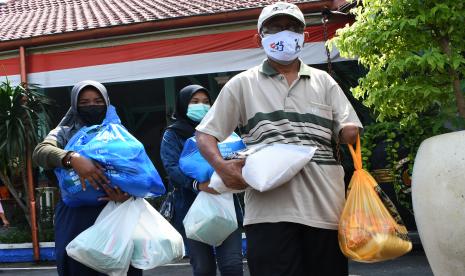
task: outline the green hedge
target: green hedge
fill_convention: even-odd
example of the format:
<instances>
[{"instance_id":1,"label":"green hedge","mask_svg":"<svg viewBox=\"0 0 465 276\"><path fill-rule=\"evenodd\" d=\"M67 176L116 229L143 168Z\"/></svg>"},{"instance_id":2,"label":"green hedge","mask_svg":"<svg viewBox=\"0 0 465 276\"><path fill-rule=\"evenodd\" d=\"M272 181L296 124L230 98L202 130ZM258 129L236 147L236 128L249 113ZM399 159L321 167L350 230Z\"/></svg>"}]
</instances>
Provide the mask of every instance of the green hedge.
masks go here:
<instances>
[{"instance_id":1,"label":"green hedge","mask_svg":"<svg viewBox=\"0 0 465 276\"><path fill-rule=\"evenodd\" d=\"M11 243L28 243L32 242L31 233L30 228L19 228L14 227L0 231L0 243L10 244ZM43 229L39 233L39 242L47 242L54 241L54 233L53 229Z\"/></svg>"}]
</instances>

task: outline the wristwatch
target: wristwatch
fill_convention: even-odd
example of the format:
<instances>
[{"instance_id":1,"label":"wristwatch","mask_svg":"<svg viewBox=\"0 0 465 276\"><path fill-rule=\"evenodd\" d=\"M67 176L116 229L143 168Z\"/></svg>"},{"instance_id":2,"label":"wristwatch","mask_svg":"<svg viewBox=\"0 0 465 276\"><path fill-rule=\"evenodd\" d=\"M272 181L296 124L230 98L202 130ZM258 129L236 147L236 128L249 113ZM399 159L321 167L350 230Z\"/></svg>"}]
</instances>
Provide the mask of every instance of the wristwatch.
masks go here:
<instances>
[{"instance_id":1,"label":"wristwatch","mask_svg":"<svg viewBox=\"0 0 465 276\"><path fill-rule=\"evenodd\" d=\"M71 161L74 156L76 153L72 151L68 153L65 157L64 163L64 167L67 169L72 169Z\"/></svg>"},{"instance_id":2,"label":"wristwatch","mask_svg":"<svg viewBox=\"0 0 465 276\"><path fill-rule=\"evenodd\" d=\"M195 191L199 191L199 185L200 183L196 180L194 180L192 184L193 190Z\"/></svg>"}]
</instances>

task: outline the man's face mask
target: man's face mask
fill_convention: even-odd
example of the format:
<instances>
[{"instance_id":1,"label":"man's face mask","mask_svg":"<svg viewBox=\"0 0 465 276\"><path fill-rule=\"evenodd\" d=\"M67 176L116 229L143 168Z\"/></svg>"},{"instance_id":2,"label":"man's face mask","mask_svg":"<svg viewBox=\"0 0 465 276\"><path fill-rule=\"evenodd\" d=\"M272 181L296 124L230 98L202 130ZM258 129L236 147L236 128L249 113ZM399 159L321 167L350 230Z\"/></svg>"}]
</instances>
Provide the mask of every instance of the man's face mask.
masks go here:
<instances>
[{"instance_id":1,"label":"man's face mask","mask_svg":"<svg viewBox=\"0 0 465 276\"><path fill-rule=\"evenodd\" d=\"M94 125L98 125L102 123L104 119L106 114L107 106L105 105L90 105L86 106L82 106L78 107L78 112L79 116L84 123L88 126Z\"/></svg>"},{"instance_id":2,"label":"man's face mask","mask_svg":"<svg viewBox=\"0 0 465 276\"><path fill-rule=\"evenodd\" d=\"M204 104L189 104L188 107L187 113L187 117L193 121L198 122L200 122L207 113L210 108L210 105Z\"/></svg>"},{"instance_id":3,"label":"man's face mask","mask_svg":"<svg viewBox=\"0 0 465 276\"><path fill-rule=\"evenodd\" d=\"M284 65L290 64L293 61L298 58L300 54L304 44L304 33L298 33L286 30L280 32L273 34L265 34L262 39L262 45L268 57L277 62Z\"/></svg>"}]
</instances>

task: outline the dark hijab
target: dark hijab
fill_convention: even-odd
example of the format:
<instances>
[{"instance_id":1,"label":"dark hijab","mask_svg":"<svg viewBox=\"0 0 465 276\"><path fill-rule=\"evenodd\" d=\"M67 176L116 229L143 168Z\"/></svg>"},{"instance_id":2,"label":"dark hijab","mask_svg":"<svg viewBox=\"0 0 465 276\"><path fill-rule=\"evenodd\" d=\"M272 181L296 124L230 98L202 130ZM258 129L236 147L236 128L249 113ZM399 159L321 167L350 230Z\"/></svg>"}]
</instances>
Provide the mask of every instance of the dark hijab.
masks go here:
<instances>
[{"instance_id":1,"label":"dark hijab","mask_svg":"<svg viewBox=\"0 0 465 276\"><path fill-rule=\"evenodd\" d=\"M183 139L187 139L193 136L195 131L195 128L199 123L192 120L187 117L187 111L189 103L196 92L202 91L206 93L208 97L211 105L211 98L207 89L199 85L189 85L180 90L179 94L176 100L175 112L173 115L175 122L171 125L166 128L171 129L175 131L177 135L183 138Z\"/></svg>"},{"instance_id":2,"label":"dark hijab","mask_svg":"<svg viewBox=\"0 0 465 276\"><path fill-rule=\"evenodd\" d=\"M63 147L67 144L71 137L80 129L85 125L79 117L77 108L79 95L81 91L85 88L90 86L94 88L101 93L102 96L105 101L107 108L110 104L108 94L106 88L100 83L96 81L90 80L78 82L72 89L71 94L71 106L64 117L59 124L55 129L51 131L45 139L48 140L54 140Z\"/></svg>"}]
</instances>

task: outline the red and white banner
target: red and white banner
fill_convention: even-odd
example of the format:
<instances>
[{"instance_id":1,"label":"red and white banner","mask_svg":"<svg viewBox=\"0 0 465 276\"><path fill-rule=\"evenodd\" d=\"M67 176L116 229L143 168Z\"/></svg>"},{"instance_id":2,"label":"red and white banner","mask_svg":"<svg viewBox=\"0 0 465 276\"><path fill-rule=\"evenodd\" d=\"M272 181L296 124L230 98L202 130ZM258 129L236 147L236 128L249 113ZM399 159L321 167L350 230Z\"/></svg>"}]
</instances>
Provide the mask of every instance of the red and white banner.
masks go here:
<instances>
[{"instance_id":1,"label":"red and white banner","mask_svg":"<svg viewBox=\"0 0 465 276\"><path fill-rule=\"evenodd\" d=\"M104 83L150 79L221 72L245 70L259 64L266 57L263 50L259 48L255 41L254 37L256 30L239 31L195 36L155 41L148 41L107 47L89 48L51 53L29 54L26 59L28 78L28 82L36 84L42 87L51 87L70 86L83 79L93 79ZM302 58L306 64L314 64L325 63L327 59L323 39L323 30L322 25L306 28L310 35L303 49ZM19 83L19 57L0 60L0 65L13 83ZM331 38L337 29L343 27L344 23L329 25L328 32ZM344 60L340 58L337 50L332 50L331 55L332 62Z\"/></svg>"}]
</instances>

